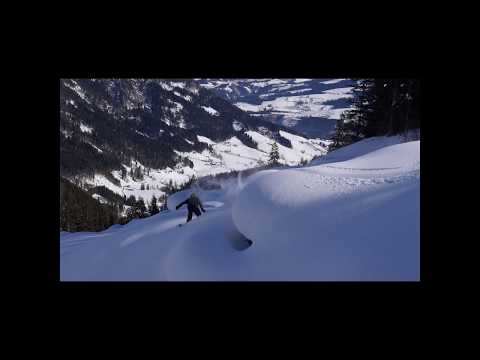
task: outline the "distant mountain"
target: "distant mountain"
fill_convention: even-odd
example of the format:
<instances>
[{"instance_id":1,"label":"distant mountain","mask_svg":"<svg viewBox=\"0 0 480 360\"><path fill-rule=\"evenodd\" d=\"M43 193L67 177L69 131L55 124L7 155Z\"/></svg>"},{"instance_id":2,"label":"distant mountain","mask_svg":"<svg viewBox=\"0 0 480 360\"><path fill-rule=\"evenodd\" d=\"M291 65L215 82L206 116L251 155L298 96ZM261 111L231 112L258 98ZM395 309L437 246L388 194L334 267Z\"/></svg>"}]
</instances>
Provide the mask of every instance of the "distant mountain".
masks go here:
<instances>
[{"instance_id":1,"label":"distant mountain","mask_svg":"<svg viewBox=\"0 0 480 360\"><path fill-rule=\"evenodd\" d=\"M60 85L60 175L84 188L105 187L117 194L141 196L146 199L163 194L161 187L171 181L178 184L187 183L192 176L197 177L256 167L266 163L273 141L279 144L280 162L289 165L295 165L326 153L327 142L317 139L306 139L293 129L251 115L193 80L131 79L62 79Z\"/></svg>"},{"instance_id":2,"label":"distant mountain","mask_svg":"<svg viewBox=\"0 0 480 360\"><path fill-rule=\"evenodd\" d=\"M331 136L337 119L339 119L341 113L350 107L349 101L354 81L347 79L196 79L202 87L214 90L217 95L230 101L240 108L255 116L279 125L286 126L301 133L306 136L324 138Z\"/></svg>"}]
</instances>

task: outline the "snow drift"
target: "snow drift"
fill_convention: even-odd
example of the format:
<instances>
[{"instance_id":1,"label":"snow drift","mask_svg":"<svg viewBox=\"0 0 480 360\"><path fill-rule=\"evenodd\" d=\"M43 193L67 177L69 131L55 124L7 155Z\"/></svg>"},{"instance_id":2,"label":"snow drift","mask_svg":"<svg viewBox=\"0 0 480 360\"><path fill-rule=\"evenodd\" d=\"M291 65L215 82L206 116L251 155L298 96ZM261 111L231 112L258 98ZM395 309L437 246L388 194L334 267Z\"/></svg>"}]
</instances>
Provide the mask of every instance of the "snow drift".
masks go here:
<instances>
[{"instance_id":1,"label":"snow drift","mask_svg":"<svg viewBox=\"0 0 480 360\"><path fill-rule=\"evenodd\" d=\"M368 281L387 280L402 281L419 280L420 266L420 141L402 143L399 137L368 139L333 152L314 162L312 166L262 171L248 178L222 183L221 189L210 191L198 189L187 190L173 195L168 199L169 211L141 220L135 220L124 226L114 226L100 233L60 233L61 280L228 280L235 281L249 280ZM207 212L180 229L177 224L185 222L186 207L176 211L175 206L187 198L193 190L199 195ZM247 239L253 240L253 245L248 247Z\"/></svg>"},{"instance_id":2,"label":"snow drift","mask_svg":"<svg viewBox=\"0 0 480 360\"><path fill-rule=\"evenodd\" d=\"M419 170L419 142L412 142L381 149L355 159L330 165L320 165L258 176L245 187L238 197L232 209L233 221L239 231L254 242L257 252L269 254L276 266L290 269L289 273L281 275L287 279L348 280L416 280L419 275Z\"/></svg>"}]
</instances>

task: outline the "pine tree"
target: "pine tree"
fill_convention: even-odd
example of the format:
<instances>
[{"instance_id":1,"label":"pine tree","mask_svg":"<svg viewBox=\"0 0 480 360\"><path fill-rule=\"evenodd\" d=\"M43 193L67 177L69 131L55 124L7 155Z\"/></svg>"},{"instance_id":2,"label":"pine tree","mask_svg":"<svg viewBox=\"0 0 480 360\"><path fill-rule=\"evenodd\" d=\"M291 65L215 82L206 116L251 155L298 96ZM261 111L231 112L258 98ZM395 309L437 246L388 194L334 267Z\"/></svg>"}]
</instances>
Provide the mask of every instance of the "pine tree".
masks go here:
<instances>
[{"instance_id":1,"label":"pine tree","mask_svg":"<svg viewBox=\"0 0 480 360\"><path fill-rule=\"evenodd\" d=\"M136 203L136 199L134 195L130 195L126 201L125 204L129 206L135 206Z\"/></svg>"},{"instance_id":2,"label":"pine tree","mask_svg":"<svg viewBox=\"0 0 480 360\"><path fill-rule=\"evenodd\" d=\"M134 175L135 179L142 180L144 179L142 170L140 166L139 166L135 168Z\"/></svg>"},{"instance_id":3,"label":"pine tree","mask_svg":"<svg viewBox=\"0 0 480 360\"><path fill-rule=\"evenodd\" d=\"M157 204L157 200L153 194L152 197L149 208L149 211L151 215L155 215L155 214L159 213L159 209Z\"/></svg>"},{"instance_id":4,"label":"pine tree","mask_svg":"<svg viewBox=\"0 0 480 360\"><path fill-rule=\"evenodd\" d=\"M271 151L269 155L269 164L270 166L274 166L278 165L279 162L278 161L280 157L279 155L279 151L278 146L276 142L275 141L272 145Z\"/></svg>"},{"instance_id":5,"label":"pine tree","mask_svg":"<svg viewBox=\"0 0 480 360\"><path fill-rule=\"evenodd\" d=\"M138 207L140 209L142 213L146 212L146 208L145 203L142 197L139 197L138 201L137 199L136 207Z\"/></svg>"},{"instance_id":6,"label":"pine tree","mask_svg":"<svg viewBox=\"0 0 480 360\"><path fill-rule=\"evenodd\" d=\"M379 136L390 136L405 133L411 129L420 129L420 108L419 104L420 92L420 85L418 80L412 79L363 79L357 81L353 91L353 109L343 113L341 119L337 122L336 131L331 149L341 147L368 137Z\"/></svg>"}]
</instances>

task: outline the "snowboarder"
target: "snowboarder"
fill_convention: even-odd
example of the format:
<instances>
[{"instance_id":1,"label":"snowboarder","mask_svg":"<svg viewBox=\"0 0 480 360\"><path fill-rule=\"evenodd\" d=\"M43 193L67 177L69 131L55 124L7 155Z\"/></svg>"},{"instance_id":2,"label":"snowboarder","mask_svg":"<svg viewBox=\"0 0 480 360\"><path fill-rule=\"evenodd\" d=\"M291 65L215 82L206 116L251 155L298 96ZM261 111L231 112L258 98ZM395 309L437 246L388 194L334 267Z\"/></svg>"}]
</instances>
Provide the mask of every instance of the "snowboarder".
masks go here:
<instances>
[{"instance_id":1,"label":"snowboarder","mask_svg":"<svg viewBox=\"0 0 480 360\"><path fill-rule=\"evenodd\" d=\"M192 212L193 214L194 212L197 217L201 215L200 208L204 214L206 212L205 211L202 204L200 200L196 195L195 193L192 193L189 198L184 201L176 206L177 211L181 206L182 206L186 204L188 205L188 209L187 224L192 218Z\"/></svg>"}]
</instances>

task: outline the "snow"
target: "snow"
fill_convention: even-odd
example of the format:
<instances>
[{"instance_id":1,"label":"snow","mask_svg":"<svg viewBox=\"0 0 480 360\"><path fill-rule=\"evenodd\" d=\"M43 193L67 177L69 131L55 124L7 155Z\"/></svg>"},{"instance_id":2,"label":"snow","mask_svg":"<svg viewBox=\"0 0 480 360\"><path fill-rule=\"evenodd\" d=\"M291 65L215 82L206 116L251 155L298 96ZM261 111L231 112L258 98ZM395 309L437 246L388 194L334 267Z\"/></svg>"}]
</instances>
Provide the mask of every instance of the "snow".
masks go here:
<instances>
[{"instance_id":1,"label":"snow","mask_svg":"<svg viewBox=\"0 0 480 360\"><path fill-rule=\"evenodd\" d=\"M197 136L199 141L211 145L214 153L213 154L206 150L201 153L195 152L177 152L180 156L188 157L194 164L194 170L197 177L228 172L236 170L245 170L251 168L257 167L268 162L269 156L273 141L268 137L257 132L247 130L246 134L250 135L257 145L257 149L251 148L243 144L237 137L233 137L222 142L216 143L205 137L201 136ZM308 139L281 131L280 135L292 141L292 149L279 144L280 163L292 166L297 166L303 160L310 160L315 157L324 155L326 152L326 145L320 143L319 139Z\"/></svg>"},{"instance_id":2,"label":"snow","mask_svg":"<svg viewBox=\"0 0 480 360\"><path fill-rule=\"evenodd\" d=\"M268 86L271 85L281 84L286 83L286 81L281 79L270 79L272 80L268 80L253 82L252 84L253 86L262 87Z\"/></svg>"},{"instance_id":3,"label":"snow","mask_svg":"<svg viewBox=\"0 0 480 360\"><path fill-rule=\"evenodd\" d=\"M353 107L350 101L353 95L353 85L355 81L351 79L302 79L232 79L228 82L215 79L207 79L207 84L201 83L202 87L212 88L222 96L233 101L234 105L253 116L260 117L266 117L268 121L272 121L277 124L292 128L312 137L330 137L334 131L335 121L341 119L341 114ZM225 89L227 83L235 94L228 93ZM248 87L250 91L243 90Z\"/></svg>"},{"instance_id":4,"label":"snow","mask_svg":"<svg viewBox=\"0 0 480 360\"><path fill-rule=\"evenodd\" d=\"M419 141L382 149L338 166L319 166L282 171L281 177L276 173L262 175L247 185L239 196L232 209L232 217L237 229L244 235L253 240L259 251L269 252L272 257L269 266L278 267L283 266L291 269L290 273L280 275L285 280L419 280L419 184ZM265 272L266 276L278 276Z\"/></svg>"},{"instance_id":5,"label":"snow","mask_svg":"<svg viewBox=\"0 0 480 360\"><path fill-rule=\"evenodd\" d=\"M75 92L81 99L85 101L89 104L91 104L91 103L85 94L85 93L75 80L70 80L70 82L74 84L73 86L67 82L64 82L65 86L66 86Z\"/></svg>"},{"instance_id":6,"label":"snow","mask_svg":"<svg viewBox=\"0 0 480 360\"><path fill-rule=\"evenodd\" d=\"M93 144L89 142L87 143L99 152L99 153L103 153L103 150L102 150Z\"/></svg>"},{"instance_id":7,"label":"snow","mask_svg":"<svg viewBox=\"0 0 480 360\"><path fill-rule=\"evenodd\" d=\"M382 148L388 146L400 144L403 141L401 136L393 136L389 137L375 137L369 138L342 148L336 150L331 152L319 159L313 161L312 165L329 163L334 162L346 161L355 158Z\"/></svg>"},{"instance_id":8,"label":"snow","mask_svg":"<svg viewBox=\"0 0 480 360\"><path fill-rule=\"evenodd\" d=\"M294 79L295 83L301 83L313 80L311 79L295 79L295 81Z\"/></svg>"},{"instance_id":9,"label":"snow","mask_svg":"<svg viewBox=\"0 0 480 360\"><path fill-rule=\"evenodd\" d=\"M75 102L76 101L69 99L71 100L66 100L66 103L71 105L76 108L78 108L78 107Z\"/></svg>"},{"instance_id":10,"label":"snow","mask_svg":"<svg viewBox=\"0 0 480 360\"><path fill-rule=\"evenodd\" d=\"M146 134L137 130L135 130L136 133L147 138L152 139L153 139L153 138Z\"/></svg>"},{"instance_id":11,"label":"snow","mask_svg":"<svg viewBox=\"0 0 480 360\"><path fill-rule=\"evenodd\" d=\"M182 89L185 88L185 83L183 82L174 82L170 81L170 85L173 87L182 88Z\"/></svg>"},{"instance_id":12,"label":"snow","mask_svg":"<svg viewBox=\"0 0 480 360\"><path fill-rule=\"evenodd\" d=\"M232 124L233 129L236 131L242 131L244 129L244 125L240 122L235 120Z\"/></svg>"},{"instance_id":13,"label":"snow","mask_svg":"<svg viewBox=\"0 0 480 360\"><path fill-rule=\"evenodd\" d=\"M171 91L173 90L173 87L163 82L161 83L160 84L160 85L164 90Z\"/></svg>"},{"instance_id":14,"label":"snow","mask_svg":"<svg viewBox=\"0 0 480 360\"><path fill-rule=\"evenodd\" d=\"M65 137L67 138L71 136L72 133L67 131L68 130L60 129L60 133Z\"/></svg>"},{"instance_id":15,"label":"snow","mask_svg":"<svg viewBox=\"0 0 480 360\"><path fill-rule=\"evenodd\" d=\"M168 99L168 102L174 107L169 107L169 110L174 114L176 114L180 112L184 108L182 104L177 102L172 101ZM177 95L181 96L180 94Z\"/></svg>"},{"instance_id":16,"label":"snow","mask_svg":"<svg viewBox=\"0 0 480 360\"><path fill-rule=\"evenodd\" d=\"M212 145L213 153L206 149L202 153L194 152L177 152L180 156L188 157L194 164L194 170L197 177L228 172L236 170L243 170L256 167L260 165L259 161L267 161L268 155L256 149L253 149L245 145L237 138L233 137L223 142L216 143L206 138L198 136L199 141Z\"/></svg>"},{"instance_id":17,"label":"snow","mask_svg":"<svg viewBox=\"0 0 480 360\"><path fill-rule=\"evenodd\" d=\"M212 89L216 87L217 86L211 83L206 83L201 85L203 86L203 87L208 89Z\"/></svg>"},{"instance_id":18,"label":"snow","mask_svg":"<svg viewBox=\"0 0 480 360\"><path fill-rule=\"evenodd\" d=\"M420 281L420 141L401 143L400 137L368 139L325 155L325 163L291 169L274 169L260 172L245 179L239 178L221 183L221 189L212 191L193 189L174 194L167 199L170 210L145 219L135 220L123 226L115 225L102 232L60 233L60 273L62 281L165 281L265 281ZM197 192L207 212L180 229L177 225L185 222L186 206L176 212L175 206L189 196L192 191ZM249 248L246 238L254 242Z\"/></svg>"},{"instance_id":19,"label":"snow","mask_svg":"<svg viewBox=\"0 0 480 360\"><path fill-rule=\"evenodd\" d=\"M302 159L310 160L314 157L323 155L327 152L326 148L318 144L318 143L302 137L287 133L283 131L280 131L280 135L291 141L292 148L285 147L281 144L277 143L280 157L279 163L291 166L298 165ZM257 145L258 149L266 154L270 154L273 142L270 138L255 131L247 131L246 133L250 136Z\"/></svg>"},{"instance_id":20,"label":"snow","mask_svg":"<svg viewBox=\"0 0 480 360\"><path fill-rule=\"evenodd\" d=\"M351 98L350 92L352 88L335 89L327 90L319 94L297 95L278 97L272 100L264 101L259 105L255 105L243 102L238 102L234 104L241 109L248 112L254 112L269 111L275 114L281 114L287 116L292 116L296 118L301 117L321 117L333 119L340 119L340 114L350 108L335 108L333 105L323 104L328 101Z\"/></svg>"},{"instance_id":21,"label":"snow","mask_svg":"<svg viewBox=\"0 0 480 360\"><path fill-rule=\"evenodd\" d=\"M292 94L298 93L311 91L313 89L309 88L304 88L306 89L294 90L288 91Z\"/></svg>"},{"instance_id":22,"label":"snow","mask_svg":"<svg viewBox=\"0 0 480 360\"><path fill-rule=\"evenodd\" d=\"M202 106L200 107L204 109L204 110L210 114L215 116L219 116L219 112L213 108L212 107Z\"/></svg>"},{"instance_id":23,"label":"snow","mask_svg":"<svg viewBox=\"0 0 480 360\"><path fill-rule=\"evenodd\" d=\"M101 203L104 204L108 203L108 200L106 199L102 196L98 194L93 194L92 197L97 200Z\"/></svg>"},{"instance_id":24,"label":"snow","mask_svg":"<svg viewBox=\"0 0 480 360\"><path fill-rule=\"evenodd\" d=\"M294 150L298 153L298 150L306 160L311 160L313 157L326 154L327 150L325 145L321 144L317 141L313 141L313 139L306 139L300 136L294 135L281 130L280 129L279 134L290 141Z\"/></svg>"},{"instance_id":25,"label":"snow","mask_svg":"<svg viewBox=\"0 0 480 360\"><path fill-rule=\"evenodd\" d=\"M193 163L193 168L179 164L174 168L156 169L150 169L149 175L145 174L143 180L132 179L130 173L132 166L139 167L145 170L145 166L137 161L133 164L123 164L127 174L123 180L120 171L112 171L112 175L120 184L113 183L102 174L96 174L91 178L82 179L85 184L93 186L103 186L120 195L133 196L149 201L153 195L157 197L164 194L161 189L171 181L178 185L188 182L192 176L199 177L255 168L268 162L272 141L268 136L251 131L247 132L258 145L257 149L251 148L243 144L236 136L221 142L217 143L206 137L197 135L198 141L211 145L212 152L207 149L200 153L195 151L187 152L174 151L180 156L190 159ZM317 139L308 139L281 131L280 135L290 140L292 144L291 149L279 144L280 163L291 166L299 165L302 160L310 160L326 153L326 144ZM187 143L194 144L190 140L184 139ZM142 184L146 186L144 190L140 189Z\"/></svg>"},{"instance_id":26,"label":"snow","mask_svg":"<svg viewBox=\"0 0 480 360\"><path fill-rule=\"evenodd\" d=\"M185 129L187 128L187 124L184 118L182 117L184 116L182 116L177 119L177 121L176 126L180 128Z\"/></svg>"},{"instance_id":27,"label":"snow","mask_svg":"<svg viewBox=\"0 0 480 360\"><path fill-rule=\"evenodd\" d=\"M350 95L352 93L353 87L344 87L342 88L338 88L325 90L323 93L326 94L346 95Z\"/></svg>"},{"instance_id":28,"label":"snow","mask_svg":"<svg viewBox=\"0 0 480 360\"><path fill-rule=\"evenodd\" d=\"M128 197L132 195L138 198L142 198L147 202L151 201L152 196L158 197L165 194L161 188L168 184L170 180L174 183L178 185L188 182L195 173L195 171L188 167L179 166L174 169L169 168L161 169L150 169L149 176L144 170L144 177L142 181L132 179L130 175L131 166L123 164L127 174L125 179L121 179L121 171L113 171L111 174L121 185L114 184L102 174L95 174L93 178L86 178L82 179L85 184L92 186L104 186L110 190L122 196L125 195ZM135 167L139 167L145 170L145 167L136 160ZM142 183L146 189L141 189Z\"/></svg>"},{"instance_id":29,"label":"snow","mask_svg":"<svg viewBox=\"0 0 480 360\"><path fill-rule=\"evenodd\" d=\"M332 79L330 80L324 81L321 83L326 84L334 84L345 80L347 79Z\"/></svg>"},{"instance_id":30,"label":"snow","mask_svg":"<svg viewBox=\"0 0 480 360\"><path fill-rule=\"evenodd\" d=\"M201 142L211 145L217 144L215 142L208 138L203 136L197 135L197 138L199 142Z\"/></svg>"},{"instance_id":31,"label":"snow","mask_svg":"<svg viewBox=\"0 0 480 360\"><path fill-rule=\"evenodd\" d=\"M80 123L80 128L81 132L87 133L91 134L93 130L93 128L86 125L82 123Z\"/></svg>"},{"instance_id":32,"label":"snow","mask_svg":"<svg viewBox=\"0 0 480 360\"><path fill-rule=\"evenodd\" d=\"M174 125L172 121L168 118L166 117L162 117L164 118L159 119L163 122L169 126L170 126ZM172 135L174 134L170 133L171 136L174 136Z\"/></svg>"},{"instance_id":33,"label":"snow","mask_svg":"<svg viewBox=\"0 0 480 360\"><path fill-rule=\"evenodd\" d=\"M236 102L238 103L233 104L242 110L249 112L256 112L260 111L260 105L256 105L243 102Z\"/></svg>"},{"instance_id":34,"label":"snow","mask_svg":"<svg viewBox=\"0 0 480 360\"><path fill-rule=\"evenodd\" d=\"M324 92L320 94L298 95L277 98L273 100L261 102L260 108L266 108L270 106L276 112L297 114L299 109L302 109L302 116L326 117L331 118L337 118L332 116L334 113L332 112L333 106L331 105L323 105L324 102L336 100L351 97L351 95Z\"/></svg>"}]
</instances>

